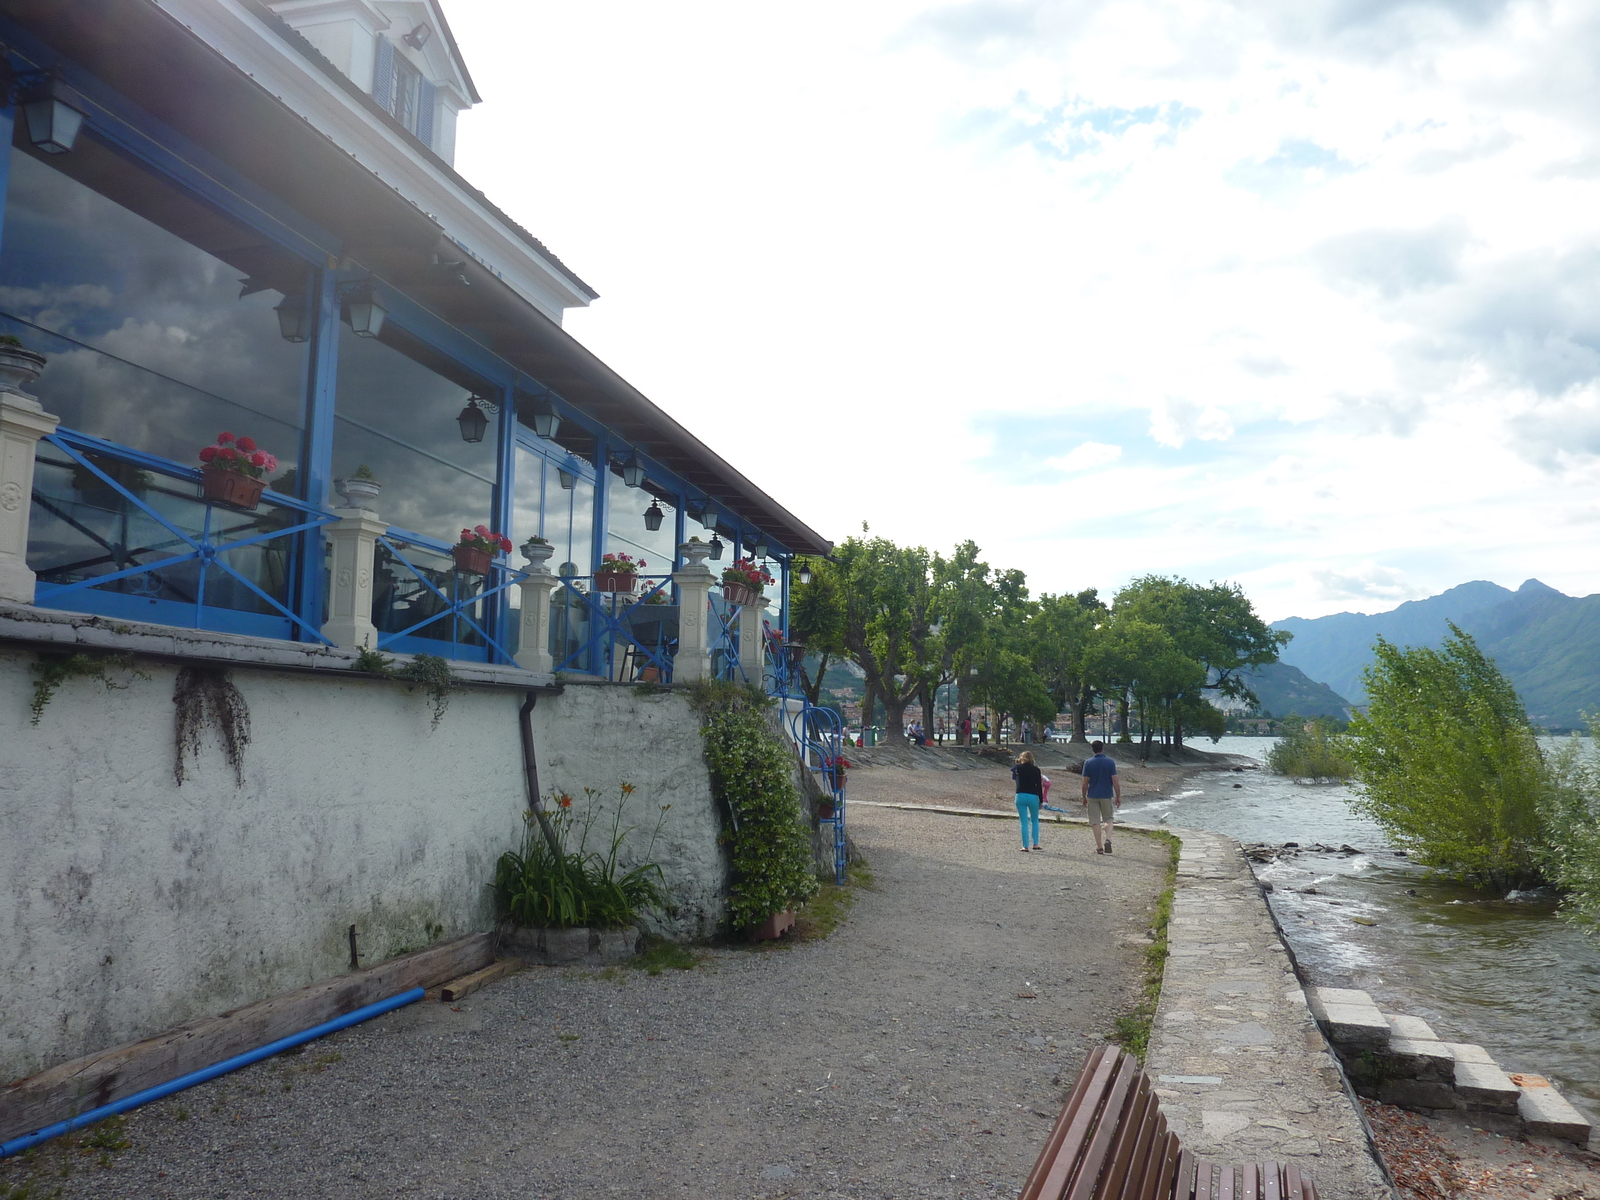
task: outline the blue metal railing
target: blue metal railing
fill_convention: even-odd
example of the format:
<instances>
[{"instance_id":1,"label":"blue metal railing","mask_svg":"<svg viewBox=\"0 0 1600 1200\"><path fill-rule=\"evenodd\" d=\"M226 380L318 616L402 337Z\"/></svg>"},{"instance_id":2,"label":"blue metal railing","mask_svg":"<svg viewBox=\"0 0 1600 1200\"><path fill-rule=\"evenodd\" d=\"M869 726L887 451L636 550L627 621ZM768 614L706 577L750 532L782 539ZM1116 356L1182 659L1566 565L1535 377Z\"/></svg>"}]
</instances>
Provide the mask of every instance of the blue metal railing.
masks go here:
<instances>
[{"instance_id":1,"label":"blue metal railing","mask_svg":"<svg viewBox=\"0 0 1600 1200\"><path fill-rule=\"evenodd\" d=\"M769 632L764 638L765 650L764 676L768 681L768 691L784 705L791 738L797 748L802 766L816 773L832 801L831 815L820 816L818 823L832 827L836 883L845 883L847 862L846 817L846 786L847 772L842 721L836 710L812 704L803 691L800 664L803 653L798 646L786 646L781 637ZM795 700L801 701L798 708L788 707Z\"/></svg>"},{"instance_id":2,"label":"blue metal railing","mask_svg":"<svg viewBox=\"0 0 1600 1200\"><path fill-rule=\"evenodd\" d=\"M596 590L593 576L562 575L560 588L551 596L550 651L557 671L579 671L618 681L648 680L670 683L682 613L669 576L636 576L629 591Z\"/></svg>"},{"instance_id":3,"label":"blue metal railing","mask_svg":"<svg viewBox=\"0 0 1600 1200\"><path fill-rule=\"evenodd\" d=\"M43 481L36 482L33 503L97 550L86 558L41 563L34 602L51 607L69 607L69 596L115 596L161 603L160 623L227 628L231 615L242 618L251 611L236 604L208 604L208 577L215 568L261 605L315 641L328 643L319 630L231 562L227 556L286 538L291 540L271 549L283 567L282 587L287 597L294 536L338 520L336 516L302 500L267 491L260 501L269 510L259 515L202 500L196 493L158 486L157 477L195 488L202 483L202 471L67 429L59 429L42 440L68 459L65 465L41 459L43 469L70 466L74 476L70 488L53 493ZM179 508L203 507L197 527L185 528ZM81 501L82 493L91 488L107 499L98 505ZM152 498L162 499L174 511L162 512Z\"/></svg>"},{"instance_id":4,"label":"blue metal railing","mask_svg":"<svg viewBox=\"0 0 1600 1200\"><path fill-rule=\"evenodd\" d=\"M491 561L489 576L479 576L461 572L452 565L432 567L408 557L408 551L419 560L418 550L450 558L451 544L392 526L386 535L377 538L377 572L382 582L374 591L373 621L380 631L376 648L420 652L448 647L448 658L489 657L491 649L505 662L514 662L514 655L491 632L499 606L490 602L526 576L497 557Z\"/></svg>"}]
</instances>

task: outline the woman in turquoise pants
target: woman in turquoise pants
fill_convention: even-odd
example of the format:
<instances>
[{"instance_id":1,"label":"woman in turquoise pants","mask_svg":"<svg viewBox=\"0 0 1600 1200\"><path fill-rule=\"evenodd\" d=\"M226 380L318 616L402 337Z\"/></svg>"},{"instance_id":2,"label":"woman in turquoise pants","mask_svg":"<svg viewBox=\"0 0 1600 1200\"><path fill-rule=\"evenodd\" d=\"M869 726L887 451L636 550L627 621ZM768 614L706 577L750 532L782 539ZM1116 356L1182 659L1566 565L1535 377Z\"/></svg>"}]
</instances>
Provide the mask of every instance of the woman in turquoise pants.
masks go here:
<instances>
[{"instance_id":1,"label":"woman in turquoise pants","mask_svg":"<svg viewBox=\"0 0 1600 1200\"><path fill-rule=\"evenodd\" d=\"M1016 785L1016 805L1021 826L1022 848L1024 852L1042 850L1039 840L1040 832L1039 812L1043 789L1040 768L1035 765L1033 755L1027 750L1019 754L1012 772Z\"/></svg>"}]
</instances>

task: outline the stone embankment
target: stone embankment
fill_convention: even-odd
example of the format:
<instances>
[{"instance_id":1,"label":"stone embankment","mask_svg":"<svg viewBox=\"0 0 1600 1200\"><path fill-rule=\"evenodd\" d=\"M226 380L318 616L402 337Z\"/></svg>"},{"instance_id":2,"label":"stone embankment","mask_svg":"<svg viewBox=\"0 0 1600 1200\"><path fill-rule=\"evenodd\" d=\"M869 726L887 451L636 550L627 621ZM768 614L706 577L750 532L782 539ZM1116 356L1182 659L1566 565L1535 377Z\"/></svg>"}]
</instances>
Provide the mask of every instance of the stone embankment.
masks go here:
<instances>
[{"instance_id":1,"label":"stone embankment","mask_svg":"<svg viewBox=\"0 0 1600 1200\"><path fill-rule=\"evenodd\" d=\"M1483 1128L1562 1139L1584 1147L1589 1141L1592 1126L1540 1075L1504 1072L1482 1046L1445 1042L1419 1017L1382 1013L1367 992L1353 989L1308 988L1308 1007L1347 1067L1358 1094L1383 1102L1423 1112L1462 1111Z\"/></svg>"}]
</instances>

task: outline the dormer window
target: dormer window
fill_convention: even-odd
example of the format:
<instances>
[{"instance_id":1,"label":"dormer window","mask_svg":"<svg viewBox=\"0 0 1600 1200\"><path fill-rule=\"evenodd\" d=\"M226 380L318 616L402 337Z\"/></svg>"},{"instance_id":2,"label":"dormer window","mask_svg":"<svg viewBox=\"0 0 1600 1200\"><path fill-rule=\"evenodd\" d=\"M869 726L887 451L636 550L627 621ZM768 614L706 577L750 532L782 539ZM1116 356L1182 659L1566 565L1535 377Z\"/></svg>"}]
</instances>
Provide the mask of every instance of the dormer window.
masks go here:
<instances>
[{"instance_id":1,"label":"dormer window","mask_svg":"<svg viewBox=\"0 0 1600 1200\"><path fill-rule=\"evenodd\" d=\"M398 122L429 146L433 147L436 89L405 56L397 52L393 43L379 34L377 41L373 96Z\"/></svg>"}]
</instances>

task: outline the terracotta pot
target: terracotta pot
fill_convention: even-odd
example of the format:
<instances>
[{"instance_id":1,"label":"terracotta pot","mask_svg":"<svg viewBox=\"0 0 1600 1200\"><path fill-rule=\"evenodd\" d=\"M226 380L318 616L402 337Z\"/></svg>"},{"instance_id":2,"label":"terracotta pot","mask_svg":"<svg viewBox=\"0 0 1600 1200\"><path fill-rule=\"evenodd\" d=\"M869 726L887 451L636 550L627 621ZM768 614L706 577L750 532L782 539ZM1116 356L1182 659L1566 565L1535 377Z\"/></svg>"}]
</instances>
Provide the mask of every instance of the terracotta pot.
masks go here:
<instances>
[{"instance_id":1,"label":"terracotta pot","mask_svg":"<svg viewBox=\"0 0 1600 1200\"><path fill-rule=\"evenodd\" d=\"M740 606L751 606L757 604L762 594L760 591L746 584L724 583L722 589L725 600L731 605Z\"/></svg>"},{"instance_id":2,"label":"terracotta pot","mask_svg":"<svg viewBox=\"0 0 1600 1200\"><path fill-rule=\"evenodd\" d=\"M462 545L457 545L452 548L452 555L456 570L462 574L485 575L489 573L492 562L492 555L488 550Z\"/></svg>"},{"instance_id":3,"label":"terracotta pot","mask_svg":"<svg viewBox=\"0 0 1600 1200\"><path fill-rule=\"evenodd\" d=\"M598 592L613 593L632 593L636 584L637 576L632 573L604 572L594 574L594 590Z\"/></svg>"},{"instance_id":4,"label":"terracotta pot","mask_svg":"<svg viewBox=\"0 0 1600 1200\"><path fill-rule=\"evenodd\" d=\"M819 803L818 808L818 818L824 820L829 820L834 819L836 814L834 804L830 803Z\"/></svg>"},{"instance_id":5,"label":"terracotta pot","mask_svg":"<svg viewBox=\"0 0 1600 1200\"><path fill-rule=\"evenodd\" d=\"M771 915L763 922L751 928L750 935L752 941L775 940L796 923L793 910L784 910Z\"/></svg>"},{"instance_id":6,"label":"terracotta pot","mask_svg":"<svg viewBox=\"0 0 1600 1200\"><path fill-rule=\"evenodd\" d=\"M208 466L202 469L204 499L209 503L224 504L244 510L254 510L258 508L261 496L265 488L265 480L250 477L235 471Z\"/></svg>"}]
</instances>

